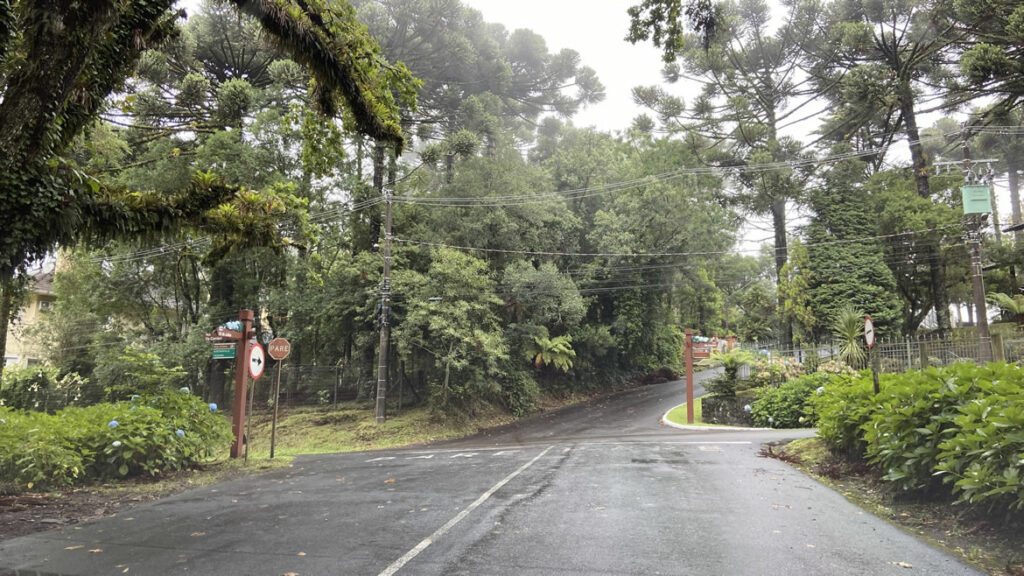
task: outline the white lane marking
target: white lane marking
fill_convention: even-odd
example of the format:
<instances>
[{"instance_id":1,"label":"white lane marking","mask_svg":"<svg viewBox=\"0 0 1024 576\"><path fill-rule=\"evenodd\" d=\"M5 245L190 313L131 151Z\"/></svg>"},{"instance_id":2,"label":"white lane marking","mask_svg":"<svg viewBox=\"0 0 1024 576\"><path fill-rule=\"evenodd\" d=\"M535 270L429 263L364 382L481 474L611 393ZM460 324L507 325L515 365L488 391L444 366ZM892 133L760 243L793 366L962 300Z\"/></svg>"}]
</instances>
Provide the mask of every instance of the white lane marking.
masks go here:
<instances>
[{"instance_id":1,"label":"white lane marking","mask_svg":"<svg viewBox=\"0 0 1024 576\"><path fill-rule=\"evenodd\" d=\"M473 452L471 453L460 453L450 456L451 459L458 458L471 458L477 455L479 453Z\"/></svg>"},{"instance_id":2,"label":"white lane marking","mask_svg":"<svg viewBox=\"0 0 1024 576\"><path fill-rule=\"evenodd\" d=\"M493 453L493 456L501 456L518 453L521 451L519 450L504 450Z\"/></svg>"},{"instance_id":3,"label":"white lane marking","mask_svg":"<svg viewBox=\"0 0 1024 576\"><path fill-rule=\"evenodd\" d=\"M476 500L435 532L423 540L412 549L381 572L378 576L392 576L420 553L427 548L436 540L445 534L458 523L486 501L496 492L543 457L553 447L549 446L531 460L507 476L483 494Z\"/></svg>"},{"instance_id":4,"label":"white lane marking","mask_svg":"<svg viewBox=\"0 0 1024 576\"><path fill-rule=\"evenodd\" d=\"M397 458L395 457L377 457L379 458L375 458L367 460L365 461L368 463L372 462L385 461L394 460Z\"/></svg>"},{"instance_id":5,"label":"white lane marking","mask_svg":"<svg viewBox=\"0 0 1024 576\"><path fill-rule=\"evenodd\" d=\"M434 454L430 454L426 455L418 456L407 457L406 460L419 459L432 459L434 456Z\"/></svg>"}]
</instances>

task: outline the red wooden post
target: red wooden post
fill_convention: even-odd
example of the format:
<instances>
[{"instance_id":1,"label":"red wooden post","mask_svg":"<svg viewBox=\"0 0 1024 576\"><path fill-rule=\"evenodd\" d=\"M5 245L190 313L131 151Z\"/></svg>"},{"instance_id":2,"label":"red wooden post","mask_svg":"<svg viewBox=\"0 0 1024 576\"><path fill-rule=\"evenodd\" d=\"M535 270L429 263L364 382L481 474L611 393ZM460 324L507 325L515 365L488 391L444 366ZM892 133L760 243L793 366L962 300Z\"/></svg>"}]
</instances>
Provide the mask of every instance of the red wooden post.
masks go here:
<instances>
[{"instance_id":1,"label":"red wooden post","mask_svg":"<svg viewBox=\"0 0 1024 576\"><path fill-rule=\"evenodd\" d=\"M234 393L232 423L232 431L234 438L230 452L230 458L240 458L244 453L244 427L246 408L246 396L248 376L247 372L249 361L249 339L255 312L251 310L244 309L239 311L239 319L242 323L243 327L241 334L237 341L236 350L236 371Z\"/></svg>"},{"instance_id":2,"label":"red wooden post","mask_svg":"<svg viewBox=\"0 0 1024 576\"><path fill-rule=\"evenodd\" d=\"M693 381L694 377L693 364L693 344L692 339L693 333L692 329L687 328L685 331L685 353L684 351L685 364L687 415L687 424L694 424L694 400Z\"/></svg>"}]
</instances>

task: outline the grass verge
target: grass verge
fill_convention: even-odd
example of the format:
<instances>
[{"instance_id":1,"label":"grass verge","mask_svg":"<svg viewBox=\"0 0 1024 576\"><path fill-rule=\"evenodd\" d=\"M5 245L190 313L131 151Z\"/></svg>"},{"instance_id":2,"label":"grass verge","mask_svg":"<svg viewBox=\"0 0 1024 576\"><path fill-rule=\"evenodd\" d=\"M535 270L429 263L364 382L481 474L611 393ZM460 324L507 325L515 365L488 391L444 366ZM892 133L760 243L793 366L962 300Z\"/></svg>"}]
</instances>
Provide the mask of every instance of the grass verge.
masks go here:
<instances>
[{"instance_id":1,"label":"grass verge","mask_svg":"<svg viewBox=\"0 0 1024 576\"><path fill-rule=\"evenodd\" d=\"M373 409L360 404L353 404L329 410L312 407L288 409L280 411L275 437L275 455L292 456L306 454L360 451L399 447L462 437L474 434L484 429L506 424L512 420L511 416L492 407L485 406L479 407L471 418L439 420L426 408L414 408L389 416L385 423L377 425ZM264 457L269 455L272 430L272 411L253 414L250 457Z\"/></svg>"},{"instance_id":2,"label":"grass verge","mask_svg":"<svg viewBox=\"0 0 1024 576\"><path fill-rule=\"evenodd\" d=\"M780 457L843 495L851 502L871 513L996 576L1024 576L1024 518L992 514L983 509L952 505L950 501L897 498L883 486L877 475L862 462L852 462L831 453L818 438L806 438L791 442L781 447L766 447L765 456Z\"/></svg>"}]
</instances>

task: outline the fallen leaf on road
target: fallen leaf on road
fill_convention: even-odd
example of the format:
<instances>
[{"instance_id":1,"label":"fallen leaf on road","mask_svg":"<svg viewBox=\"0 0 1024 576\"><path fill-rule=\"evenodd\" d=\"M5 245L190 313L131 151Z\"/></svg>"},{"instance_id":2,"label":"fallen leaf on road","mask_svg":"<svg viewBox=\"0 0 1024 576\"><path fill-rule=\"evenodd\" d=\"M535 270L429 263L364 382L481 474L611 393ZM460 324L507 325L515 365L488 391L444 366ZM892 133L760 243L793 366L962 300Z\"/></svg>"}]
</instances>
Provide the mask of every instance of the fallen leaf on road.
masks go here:
<instances>
[{"instance_id":1,"label":"fallen leaf on road","mask_svg":"<svg viewBox=\"0 0 1024 576\"><path fill-rule=\"evenodd\" d=\"M304 556L307 554L304 552L300 552L296 555L300 556Z\"/></svg>"},{"instance_id":2,"label":"fallen leaf on road","mask_svg":"<svg viewBox=\"0 0 1024 576\"><path fill-rule=\"evenodd\" d=\"M294 572L286 572L288 573L284 573L280 576L299 576L299 574Z\"/></svg>"},{"instance_id":3,"label":"fallen leaf on road","mask_svg":"<svg viewBox=\"0 0 1024 576\"><path fill-rule=\"evenodd\" d=\"M70 546L65 548L65 550L75 550L80 549L85 547L82 545L78 545L76 546Z\"/></svg>"},{"instance_id":4,"label":"fallen leaf on road","mask_svg":"<svg viewBox=\"0 0 1024 576\"><path fill-rule=\"evenodd\" d=\"M104 551L102 549L96 548L98 549L93 549L87 551L90 553L100 553Z\"/></svg>"},{"instance_id":5,"label":"fallen leaf on road","mask_svg":"<svg viewBox=\"0 0 1024 576\"><path fill-rule=\"evenodd\" d=\"M390 484L395 483L395 479L394 478L390 478L386 480L385 483L389 483Z\"/></svg>"},{"instance_id":6,"label":"fallen leaf on road","mask_svg":"<svg viewBox=\"0 0 1024 576\"><path fill-rule=\"evenodd\" d=\"M207 534L204 532L195 532L191 533L192 538L193 537L199 537L204 536Z\"/></svg>"},{"instance_id":7,"label":"fallen leaf on road","mask_svg":"<svg viewBox=\"0 0 1024 576\"><path fill-rule=\"evenodd\" d=\"M905 562L889 562L889 564L905 568L912 568L914 567L910 564Z\"/></svg>"},{"instance_id":8,"label":"fallen leaf on road","mask_svg":"<svg viewBox=\"0 0 1024 576\"><path fill-rule=\"evenodd\" d=\"M336 481L340 483L344 483L345 481L345 477L341 477L336 479Z\"/></svg>"}]
</instances>

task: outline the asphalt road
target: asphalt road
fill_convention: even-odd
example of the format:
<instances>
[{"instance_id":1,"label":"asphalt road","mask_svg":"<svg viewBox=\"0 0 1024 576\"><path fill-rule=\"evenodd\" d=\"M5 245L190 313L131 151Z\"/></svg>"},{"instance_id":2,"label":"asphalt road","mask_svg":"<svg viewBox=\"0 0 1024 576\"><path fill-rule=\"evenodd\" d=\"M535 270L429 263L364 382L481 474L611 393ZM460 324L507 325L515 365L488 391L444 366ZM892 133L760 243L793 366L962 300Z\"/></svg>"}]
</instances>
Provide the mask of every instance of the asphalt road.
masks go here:
<instances>
[{"instance_id":1,"label":"asphalt road","mask_svg":"<svg viewBox=\"0 0 1024 576\"><path fill-rule=\"evenodd\" d=\"M0 575L208 574L229 575L581 575L944 574L980 574L956 560L856 508L839 495L780 462L757 456L762 442L806 434L782 431L689 431L660 426L659 417L683 399L679 382L630 391L593 404L533 418L485 436L418 449L298 458L291 469L193 491L141 506L119 516L0 543Z\"/></svg>"}]
</instances>

